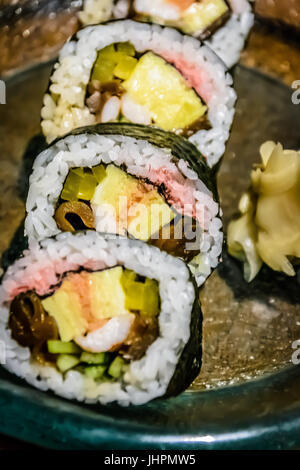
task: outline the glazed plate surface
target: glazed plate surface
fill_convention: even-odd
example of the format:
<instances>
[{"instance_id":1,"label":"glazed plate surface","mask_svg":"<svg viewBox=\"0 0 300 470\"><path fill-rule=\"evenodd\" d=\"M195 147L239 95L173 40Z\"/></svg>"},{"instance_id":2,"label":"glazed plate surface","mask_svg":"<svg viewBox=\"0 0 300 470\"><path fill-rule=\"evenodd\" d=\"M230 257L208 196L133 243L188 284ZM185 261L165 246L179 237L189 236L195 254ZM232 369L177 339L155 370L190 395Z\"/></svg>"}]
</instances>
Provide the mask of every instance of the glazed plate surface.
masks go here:
<instances>
[{"instance_id":1,"label":"glazed plate surface","mask_svg":"<svg viewBox=\"0 0 300 470\"><path fill-rule=\"evenodd\" d=\"M123 409L117 406L93 407L68 402L52 395L36 391L0 368L0 432L31 442L52 448L85 449L183 449L294 448L300 445L300 368L291 364L292 343L300 338L300 320L299 283L296 278L288 279L265 268L250 286L243 281L241 266L224 253L223 262L208 281L201 293L204 317L203 364L201 373L189 390L177 398L166 400L158 400L146 406ZM254 163L259 161L258 148L266 140L281 141L286 148L300 149L299 121L300 117L300 106L292 105L290 88L254 70L238 66L233 73L239 100L231 137L218 174L219 188L224 217L225 229L236 208L241 193L249 185L249 171ZM5 250L24 215L24 205L20 196L19 176L23 154L30 139L39 133L39 114L50 71L50 65L43 65L7 80L7 104L0 107L0 253Z\"/></svg>"}]
</instances>

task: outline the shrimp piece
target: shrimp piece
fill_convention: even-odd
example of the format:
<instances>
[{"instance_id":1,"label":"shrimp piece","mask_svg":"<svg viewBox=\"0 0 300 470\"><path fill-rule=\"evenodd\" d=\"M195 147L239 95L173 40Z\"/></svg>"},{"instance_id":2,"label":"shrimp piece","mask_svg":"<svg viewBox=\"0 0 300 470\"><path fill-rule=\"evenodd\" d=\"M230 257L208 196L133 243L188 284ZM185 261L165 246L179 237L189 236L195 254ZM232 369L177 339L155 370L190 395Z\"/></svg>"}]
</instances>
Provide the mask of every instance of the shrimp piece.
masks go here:
<instances>
[{"instance_id":1,"label":"shrimp piece","mask_svg":"<svg viewBox=\"0 0 300 470\"><path fill-rule=\"evenodd\" d=\"M128 315L124 315L110 319L101 327L91 332L86 335L75 338L75 342L84 350L90 352L95 353L111 351L118 349L126 339L129 333L135 317L132 313Z\"/></svg>"},{"instance_id":2,"label":"shrimp piece","mask_svg":"<svg viewBox=\"0 0 300 470\"><path fill-rule=\"evenodd\" d=\"M167 3L169 3L177 7L182 11L184 11L196 1L192 0L167 0Z\"/></svg>"}]
</instances>

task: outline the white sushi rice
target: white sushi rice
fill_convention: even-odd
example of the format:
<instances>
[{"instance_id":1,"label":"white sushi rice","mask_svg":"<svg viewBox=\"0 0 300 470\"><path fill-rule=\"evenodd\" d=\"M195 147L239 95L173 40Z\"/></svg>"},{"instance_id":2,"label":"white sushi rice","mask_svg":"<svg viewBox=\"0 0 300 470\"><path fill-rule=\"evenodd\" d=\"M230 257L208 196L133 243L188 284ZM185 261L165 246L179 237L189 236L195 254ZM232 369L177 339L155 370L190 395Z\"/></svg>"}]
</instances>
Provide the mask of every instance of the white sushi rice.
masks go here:
<instances>
[{"instance_id":1,"label":"white sushi rice","mask_svg":"<svg viewBox=\"0 0 300 470\"><path fill-rule=\"evenodd\" d=\"M219 206L214 200L212 194L184 160L178 160L178 166L173 162L174 158L169 150L159 148L143 140L117 135L112 136L83 134L74 136L70 135L58 141L38 156L34 163L26 205L27 216L25 220L25 233L28 238L30 246L43 239L57 235L60 231L57 226L54 217L57 202L62 191L64 183L70 169L76 167L92 167L98 165L102 162L106 164L113 163L118 166L125 165L129 173L137 177L148 178L150 169L159 169L163 167L172 170L177 169L185 177L188 185L192 187L196 206L207 214L207 226L200 237L199 244L200 254L191 261L190 268L199 286L203 284L212 271L218 264L221 255L223 238L222 225L219 213Z\"/></svg>"},{"instance_id":2,"label":"white sushi rice","mask_svg":"<svg viewBox=\"0 0 300 470\"><path fill-rule=\"evenodd\" d=\"M228 2L231 7L233 12L230 18L223 27L219 28L205 43L221 58L228 68L230 68L236 64L239 60L241 52L244 47L245 41L254 23L254 15L252 11L251 4L246 0L229 0Z\"/></svg>"},{"instance_id":3,"label":"white sushi rice","mask_svg":"<svg viewBox=\"0 0 300 470\"><path fill-rule=\"evenodd\" d=\"M118 1L110 0L83 0L82 4L82 8L78 15L80 20L83 25L87 25L105 22L111 19L123 19L127 17L129 12L130 2L129 0L116 0Z\"/></svg>"},{"instance_id":4,"label":"white sushi rice","mask_svg":"<svg viewBox=\"0 0 300 470\"><path fill-rule=\"evenodd\" d=\"M240 54L244 47L245 41L254 22L254 15L252 11L251 4L254 0L227 0L232 10L231 18L209 38L205 41L212 49L224 62L229 69L239 61ZM126 18L128 14L130 1L128 0L121 0L121 4L114 4L113 0L84 0L80 18L84 26L103 22L113 18ZM165 2L165 5L159 5L159 9L152 14L159 16L166 21L177 21L177 9L170 4ZM140 9L143 1L145 5L144 11L148 11L153 2L149 2L149 0L139 0Z\"/></svg>"},{"instance_id":5,"label":"white sushi rice","mask_svg":"<svg viewBox=\"0 0 300 470\"><path fill-rule=\"evenodd\" d=\"M232 87L232 77L228 74L222 61L206 46L201 44L198 40L181 34L174 29L140 23L129 20L124 20L107 24L88 27L77 33L77 40L72 40L65 45L54 68L49 91L44 97L44 105L42 109L42 129L48 143L78 127L94 124L97 120L85 103L86 91L92 68L97 56L97 52L110 44L130 41L139 53L150 50L163 57L175 57L188 63L190 69L197 68L202 71L203 78L201 84L202 89L208 97L205 101L208 108L208 118L212 126L211 130L201 130L190 136L190 141L194 143L206 158L209 165L213 166L217 163L224 153L234 115L234 106L236 99L236 95Z\"/></svg>"},{"instance_id":6,"label":"white sushi rice","mask_svg":"<svg viewBox=\"0 0 300 470\"><path fill-rule=\"evenodd\" d=\"M0 288L0 340L6 344L6 368L32 385L44 391L51 390L63 397L91 403L99 402L103 404L115 401L124 406L131 404L139 405L165 394L179 359L190 337L191 314L195 298L195 290L188 269L182 261L162 252L158 248L149 246L141 242L118 237L102 236L95 232L75 234L67 233L61 234L54 239L45 240L40 244L25 252L24 256L7 270ZM53 276L47 281L48 271L54 272L58 284L65 271L64 265L71 267L68 271L75 271L82 267L92 265L95 270L121 265L138 273L158 281L161 304L159 319L159 336L147 350L142 359L131 362L124 376L117 382L97 382L76 371L70 371L64 376L54 367L39 364L32 361L29 348L20 347L12 338L8 325L10 305L17 288L22 293L28 279L31 286L40 284L42 278L48 289L53 288Z\"/></svg>"}]
</instances>

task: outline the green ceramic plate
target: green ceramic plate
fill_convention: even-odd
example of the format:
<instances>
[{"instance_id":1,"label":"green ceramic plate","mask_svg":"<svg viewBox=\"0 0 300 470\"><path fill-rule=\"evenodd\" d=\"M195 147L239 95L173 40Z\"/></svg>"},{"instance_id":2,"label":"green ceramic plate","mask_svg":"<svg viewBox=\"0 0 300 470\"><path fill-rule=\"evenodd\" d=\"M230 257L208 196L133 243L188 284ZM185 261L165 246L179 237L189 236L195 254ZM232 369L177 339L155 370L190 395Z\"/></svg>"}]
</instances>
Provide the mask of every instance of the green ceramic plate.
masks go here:
<instances>
[{"instance_id":1,"label":"green ceramic plate","mask_svg":"<svg viewBox=\"0 0 300 470\"><path fill-rule=\"evenodd\" d=\"M145 406L122 409L116 406L88 406L59 399L53 395L37 391L0 369L0 432L51 448L86 449L243 449L293 448L300 445L300 368L291 364L292 342L300 338L299 284L296 279L288 279L264 269L249 287L243 280L240 266L224 253L223 263L206 284L201 294L204 314L204 351L202 371L190 390L175 399L159 400ZM235 211L240 194L247 186L250 166L259 159L258 148L263 141L271 139L280 141L287 147L300 149L299 121L300 107L291 103L292 90L254 71L239 67L235 71L235 84L239 98L232 134L219 174L219 187L226 225ZM24 213L24 205L18 193L18 175L23 154L29 139L39 132L39 113L49 74L49 66L43 66L11 79L7 84L7 105L0 105L0 252L5 249Z\"/></svg>"}]
</instances>

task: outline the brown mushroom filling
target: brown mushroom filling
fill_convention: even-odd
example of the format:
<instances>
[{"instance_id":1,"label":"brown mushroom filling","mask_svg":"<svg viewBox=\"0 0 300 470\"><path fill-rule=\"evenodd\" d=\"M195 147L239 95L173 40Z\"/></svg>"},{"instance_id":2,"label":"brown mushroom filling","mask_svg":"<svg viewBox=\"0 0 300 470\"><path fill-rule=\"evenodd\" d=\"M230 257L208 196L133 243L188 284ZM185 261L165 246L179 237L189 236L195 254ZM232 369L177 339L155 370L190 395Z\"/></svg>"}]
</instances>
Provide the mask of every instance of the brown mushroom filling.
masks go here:
<instances>
[{"instance_id":1,"label":"brown mushroom filling","mask_svg":"<svg viewBox=\"0 0 300 470\"><path fill-rule=\"evenodd\" d=\"M55 320L46 313L38 296L33 292L27 292L19 295L12 301L10 310L9 323L13 339L18 342L21 346L30 348L35 359L41 362L47 362L53 360L53 356L47 352L47 340L58 339L58 330Z\"/></svg>"},{"instance_id":2,"label":"brown mushroom filling","mask_svg":"<svg viewBox=\"0 0 300 470\"><path fill-rule=\"evenodd\" d=\"M95 223L94 216L92 210L89 205L84 202L78 201L70 201L66 202L63 202L57 209L55 213L55 220L59 229L63 231L69 232L73 232L77 230L91 229L95 229Z\"/></svg>"},{"instance_id":3,"label":"brown mushroom filling","mask_svg":"<svg viewBox=\"0 0 300 470\"><path fill-rule=\"evenodd\" d=\"M183 217L179 215L169 224L162 227L159 232L152 237L149 242L152 246L157 246L160 250L165 251L171 255L181 258L188 262L192 260L200 252L199 247L199 241L202 233L198 221L190 217Z\"/></svg>"},{"instance_id":4,"label":"brown mushroom filling","mask_svg":"<svg viewBox=\"0 0 300 470\"><path fill-rule=\"evenodd\" d=\"M144 355L149 346L156 340L159 334L159 323L157 317L146 317L136 316L134 323L126 340L119 351L119 354L127 360L137 360L141 359Z\"/></svg>"}]
</instances>

